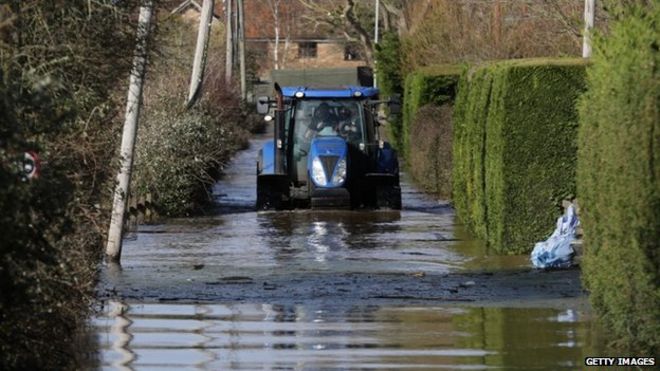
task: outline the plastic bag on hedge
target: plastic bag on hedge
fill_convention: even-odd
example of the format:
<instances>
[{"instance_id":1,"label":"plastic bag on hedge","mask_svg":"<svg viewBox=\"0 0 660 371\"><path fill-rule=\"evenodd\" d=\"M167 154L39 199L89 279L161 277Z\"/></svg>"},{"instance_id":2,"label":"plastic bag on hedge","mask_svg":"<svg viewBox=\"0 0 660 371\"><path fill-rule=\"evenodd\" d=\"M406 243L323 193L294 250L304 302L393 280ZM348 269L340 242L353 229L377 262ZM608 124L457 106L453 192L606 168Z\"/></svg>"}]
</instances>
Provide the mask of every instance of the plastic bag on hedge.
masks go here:
<instances>
[{"instance_id":1,"label":"plastic bag on hedge","mask_svg":"<svg viewBox=\"0 0 660 371\"><path fill-rule=\"evenodd\" d=\"M579 222L574 206L570 205L565 212L557 221L556 229L546 241L536 243L531 255L532 264L537 268L566 268L571 266L575 252L571 245L575 239L575 235Z\"/></svg>"}]
</instances>

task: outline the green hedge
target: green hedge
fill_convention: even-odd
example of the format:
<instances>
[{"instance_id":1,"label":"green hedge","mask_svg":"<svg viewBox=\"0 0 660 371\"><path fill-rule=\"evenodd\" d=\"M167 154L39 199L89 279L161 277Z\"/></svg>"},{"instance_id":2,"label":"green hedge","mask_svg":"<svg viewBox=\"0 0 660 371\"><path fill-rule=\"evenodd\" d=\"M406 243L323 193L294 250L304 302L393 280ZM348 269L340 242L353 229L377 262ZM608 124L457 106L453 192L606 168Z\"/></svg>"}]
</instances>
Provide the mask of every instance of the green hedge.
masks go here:
<instances>
[{"instance_id":1,"label":"green hedge","mask_svg":"<svg viewBox=\"0 0 660 371\"><path fill-rule=\"evenodd\" d=\"M499 63L493 72L493 83L486 132L485 166L488 243L500 252L521 253L531 250L535 242L547 236L554 228L562 200L575 196L575 182L577 119L576 101L584 90L584 60L534 60Z\"/></svg>"},{"instance_id":2,"label":"green hedge","mask_svg":"<svg viewBox=\"0 0 660 371\"><path fill-rule=\"evenodd\" d=\"M381 41L375 46L376 70L377 74L378 86L383 96L387 97L396 94L402 94L403 90L402 84L401 67L401 45L397 32L385 32Z\"/></svg>"},{"instance_id":3,"label":"green hedge","mask_svg":"<svg viewBox=\"0 0 660 371\"><path fill-rule=\"evenodd\" d=\"M381 41L375 46L376 74L379 89L383 98L387 98L396 95L403 95L403 81L401 69L401 44L397 32L385 32ZM402 122L401 115L391 115L387 128L387 136L392 139L392 144L398 149L402 149L402 136L401 138Z\"/></svg>"},{"instance_id":4,"label":"green hedge","mask_svg":"<svg viewBox=\"0 0 660 371\"><path fill-rule=\"evenodd\" d=\"M489 107L492 79L488 69L479 67L464 71L459 84L454 114L453 165L453 171L452 175L453 183L452 199L458 216L476 237L485 240L487 235L485 210L484 177L485 126Z\"/></svg>"},{"instance_id":5,"label":"green hedge","mask_svg":"<svg viewBox=\"0 0 660 371\"><path fill-rule=\"evenodd\" d=\"M406 157L410 151L410 140L411 126L417 112L421 107L427 104L434 104L438 106L452 102L455 96L456 87L461 71L460 67L455 65L436 65L421 68L409 74L406 78L404 88L403 120L399 143L401 144L400 150Z\"/></svg>"},{"instance_id":6,"label":"green hedge","mask_svg":"<svg viewBox=\"0 0 660 371\"><path fill-rule=\"evenodd\" d=\"M546 237L554 227L554 221L559 214L561 201L575 194L575 175L577 120L575 102L584 89L584 61L575 59L530 59L496 63L476 67L465 72L461 82L454 121L454 200L458 216L476 236L487 241L490 247L498 253L522 253L530 251L534 243Z\"/></svg>"},{"instance_id":7,"label":"green hedge","mask_svg":"<svg viewBox=\"0 0 660 371\"><path fill-rule=\"evenodd\" d=\"M425 191L440 199L451 200L452 140L452 122L453 104L446 104L439 106L428 104L423 106L418 110L412 123L410 137L415 149L410 151L407 162L407 170L417 184Z\"/></svg>"},{"instance_id":8,"label":"green hedge","mask_svg":"<svg viewBox=\"0 0 660 371\"><path fill-rule=\"evenodd\" d=\"M658 354L660 339L660 204L660 127L658 113L658 103L660 98L658 45L660 14L657 3L638 9L629 9L619 22L612 25L609 38L595 38L593 62L587 73L588 91L580 101L580 123L577 177L585 245L583 271L584 281L589 290L591 304L618 345L631 348L641 354Z\"/></svg>"}]
</instances>

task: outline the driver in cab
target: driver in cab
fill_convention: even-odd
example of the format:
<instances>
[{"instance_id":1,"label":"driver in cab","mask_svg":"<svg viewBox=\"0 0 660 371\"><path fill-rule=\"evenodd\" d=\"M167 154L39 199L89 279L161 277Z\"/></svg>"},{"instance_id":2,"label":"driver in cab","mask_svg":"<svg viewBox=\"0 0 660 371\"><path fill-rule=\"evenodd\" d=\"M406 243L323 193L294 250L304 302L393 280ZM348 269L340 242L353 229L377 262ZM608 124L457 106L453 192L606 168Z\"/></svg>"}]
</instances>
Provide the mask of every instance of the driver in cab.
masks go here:
<instances>
[{"instance_id":1,"label":"driver in cab","mask_svg":"<svg viewBox=\"0 0 660 371\"><path fill-rule=\"evenodd\" d=\"M323 102L316 109L313 116L312 121L312 128L317 131L318 131L318 135L337 135L337 128L339 121L337 117L331 112L331 108L327 103Z\"/></svg>"}]
</instances>

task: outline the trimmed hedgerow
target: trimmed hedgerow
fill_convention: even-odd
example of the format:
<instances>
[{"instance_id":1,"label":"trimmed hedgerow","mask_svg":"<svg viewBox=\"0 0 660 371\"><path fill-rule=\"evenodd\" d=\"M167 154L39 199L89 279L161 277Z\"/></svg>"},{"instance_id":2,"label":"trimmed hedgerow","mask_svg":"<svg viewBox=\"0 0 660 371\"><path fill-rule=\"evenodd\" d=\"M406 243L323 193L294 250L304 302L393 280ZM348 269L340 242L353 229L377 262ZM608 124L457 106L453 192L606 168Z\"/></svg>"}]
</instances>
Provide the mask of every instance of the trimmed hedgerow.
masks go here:
<instances>
[{"instance_id":1,"label":"trimmed hedgerow","mask_svg":"<svg viewBox=\"0 0 660 371\"><path fill-rule=\"evenodd\" d=\"M414 149L410 151L407 166L409 172L417 184L425 191L443 200L451 199L452 139L452 120L453 104L446 103L441 106L430 104L422 106L417 112L411 126L411 143L414 143Z\"/></svg>"},{"instance_id":2,"label":"trimmed hedgerow","mask_svg":"<svg viewBox=\"0 0 660 371\"><path fill-rule=\"evenodd\" d=\"M436 65L421 68L413 72L406 77L404 89L403 123L401 133L401 142L404 156L407 156L411 149L410 139L411 125L419 108L427 104L434 104L438 106L452 102L455 96L456 87L460 74L460 66L452 65Z\"/></svg>"},{"instance_id":3,"label":"trimmed hedgerow","mask_svg":"<svg viewBox=\"0 0 660 371\"><path fill-rule=\"evenodd\" d=\"M490 100L492 77L487 68L479 67L465 70L459 82L453 121L453 143L452 198L458 217L477 238L487 240L487 230L485 210L484 162L485 148L485 128Z\"/></svg>"},{"instance_id":4,"label":"trimmed hedgerow","mask_svg":"<svg viewBox=\"0 0 660 371\"><path fill-rule=\"evenodd\" d=\"M575 194L575 171L577 116L575 102L584 88L584 61L572 59L530 59L503 62L480 66L466 71L461 80L454 118L454 181L453 200L459 217L478 238L485 240L494 251L501 253L521 253L529 251L535 242L549 234L560 211L560 201Z\"/></svg>"},{"instance_id":5,"label":"trimmed hedgerow","mask_svg":"<svg viewBox=\"0 0 660 371\"><path fill-rule=\"evenodd\" d=\"M658 354L660 339L660 207L660 127L658 113L658 103L660 98L658 42L660 19L660 11L656 1L651 6L625 8L620 20L612 25L610 35L605 38L595 38L593 62L587 72L588 90L579 103L580 119L577 183L584 237L583 279L590 292L590 302L616 345L640 354Z\"/></svg>"},{"instance_id":6,"label":"trimmed hedgerow","mask_svg":"<svg viewBox=\"0 0 660 371\"><path fill-rule=\"evenodd\" d=\"M575 181L577 120L576 101L584 89L584 77L585 63L580 59L562 59L556 60L538 59L503 62L490 67L493 80L486 130L485 157L486 214L488 242L496 251L503 253L522 253L530 251L535 242L548 236L561 209L561 200L575 196Z\"/></svg>"},{"instance_id":7,"label":"trimmed hedgerow","mask_svg":"<svg viewBox=\"0 0 660 371\"><path fill-rule=\"evenodd\" d=\"M433 193L442 198L449 199L451 195L452 114L457 82L460 74L460 66L437 65L419 69L409 75L406 80L403 119L403 132L404 152L407 156L409 170L414 179L426 190Z\"/></svg>"}]
</instances>

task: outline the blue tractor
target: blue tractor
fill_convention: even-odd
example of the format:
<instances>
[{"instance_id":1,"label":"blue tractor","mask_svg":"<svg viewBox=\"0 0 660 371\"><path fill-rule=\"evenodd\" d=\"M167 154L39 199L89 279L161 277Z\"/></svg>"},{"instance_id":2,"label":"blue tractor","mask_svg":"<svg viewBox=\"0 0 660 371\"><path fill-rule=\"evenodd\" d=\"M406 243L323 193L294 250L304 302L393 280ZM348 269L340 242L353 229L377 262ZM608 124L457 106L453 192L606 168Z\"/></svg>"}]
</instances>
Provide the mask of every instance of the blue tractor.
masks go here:
<instances>
[{"instance_id":1,"label":"blue tractor","mask_svg":"<svg viewBox=\"0 0 660 371\"><path fill-rule=\"evenodd\" d=\"M274 107L274 139L267 142L259 152L257 163L257 208L261 210L270 209L286 209L303 207L320 208L378 208L401 209L401 191L399 181L399 166L396 151L380 138L376 110L378 104L389 103L392 114L398 112L399 104L395 101L378 101L378 90L374 88L353 86L334 89L299 87L280 87L275 83L275 100L262 96L258 101L258 110L262 115Z\"/></svg>"}]
</instances>

